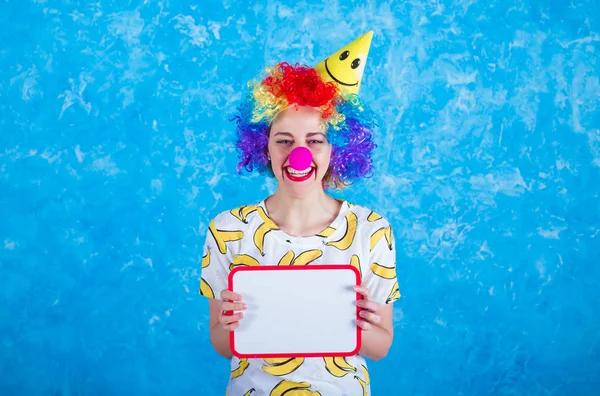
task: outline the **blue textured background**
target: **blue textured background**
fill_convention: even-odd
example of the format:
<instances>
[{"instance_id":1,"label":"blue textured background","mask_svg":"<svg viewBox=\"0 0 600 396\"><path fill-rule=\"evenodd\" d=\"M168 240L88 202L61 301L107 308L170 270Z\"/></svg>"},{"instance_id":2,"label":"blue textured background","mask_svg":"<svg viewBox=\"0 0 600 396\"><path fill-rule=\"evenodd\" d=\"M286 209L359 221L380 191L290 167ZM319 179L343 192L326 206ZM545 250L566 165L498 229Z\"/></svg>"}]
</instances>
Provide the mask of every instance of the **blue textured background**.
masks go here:
<instances>
[{"instance_id":1,"label":"blue textured background","mask_svg":"<svg viewBox=\"0 0 600 396\"><path fill-rule=\"evenodd\" d=\"M596 0L548 1L455 1L333 2L263 1L251 6L236 1L0 1L0 395L56 394L71 395L224 394L229 364L209 347L206 303L197 295L201 253L208 220L220 211L266 197L276 185L260 176L236 176L233 128L226 117L240 99L242 85L265 65L281 60L313 64L370 29L375 32L361 93L384 120L376 153L377 174L339 196L386 214L394 227L398 246L398 271L403 299L395 305L395 342L387 360L371 364L374 395L593 395L600 391L600 3Z\"/></svg>"}]
</instances>

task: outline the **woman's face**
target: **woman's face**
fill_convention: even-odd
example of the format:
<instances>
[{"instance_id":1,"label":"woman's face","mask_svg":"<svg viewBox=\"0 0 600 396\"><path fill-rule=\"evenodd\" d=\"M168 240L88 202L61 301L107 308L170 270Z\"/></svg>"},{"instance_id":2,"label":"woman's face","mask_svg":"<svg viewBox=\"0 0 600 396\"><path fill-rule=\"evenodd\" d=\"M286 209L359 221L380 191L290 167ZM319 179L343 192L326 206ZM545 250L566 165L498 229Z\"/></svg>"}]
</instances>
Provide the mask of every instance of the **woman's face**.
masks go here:
<instances>
[{"instance_id":1,"label":"woman's face","mask_svg":"<svg viewBox=\"0 0 600 396\"><path fill-rule=\"evenodd\" d=\"M269 137L268 150L271 160L272 169L281 187L288 189L295 195L303 195L314 188L322 186L322 180L328 169L331 155L332 148L326 137L323 126L323 120L319 111L311 107L291 107L278 114L272 124ZM297 147L306 147L312 152L312 161L309 168L300 174L289 165L289 154Z\"/></svg>"}]
</instances>

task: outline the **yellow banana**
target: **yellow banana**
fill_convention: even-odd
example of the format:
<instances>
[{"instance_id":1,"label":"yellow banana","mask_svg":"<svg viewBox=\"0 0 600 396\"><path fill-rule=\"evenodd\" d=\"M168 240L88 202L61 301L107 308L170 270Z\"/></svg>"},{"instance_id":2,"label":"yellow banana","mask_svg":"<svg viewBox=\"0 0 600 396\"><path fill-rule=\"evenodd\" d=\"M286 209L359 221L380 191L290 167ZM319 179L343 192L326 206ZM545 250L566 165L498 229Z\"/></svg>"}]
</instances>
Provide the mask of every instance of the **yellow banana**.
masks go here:
<instances>
[{"instance_id":1,"label":"yellow banana","mask_svg":"<svg viewBox=\"0 0 600 396\"><path fill-rule=\"evenodd\" d=\"M253 257L249 255L243 254L239 255L234 256L232 265L231 263L230 266L230 270L238 266L260 266L260 263Z\"/></svg>"},{"instance_id":2,"label":"yellow banana","mask_svg":"<svg viewBox=\"0 0 600 396\"><path fill-rule=\"evenodd\" d=\"M263 222L256 231L254 235L254 242L260 253L263 257L265 255L264 250L264 240L267 233L274 230L279 230L279 228L266 214L263 208L259 206L256 209Z\"/></svg>"},{"instance_id":3,"label":"yellow banana","mask_svg":"<svg viewBox=\"0 0 600 396\"><path fill-rule=\"evenodd\" d=\"M281 266L284 265L288 266L292 264L294 257L295 256L293 251L288 251L280 260L278 264L279 265Z\"/></svg>"},{"instance_id":4,"label":"yellow banana","mask_svg":"<svg viewBox=\"0 0 600 396\"><path fill-rule=\"evenodd\" d=\"M346 231L344 235L340 240L332 242L328 242L326 246L332 246L337 248L341 250L345 250L349 248L352 244L354 240L356 232L357 226L357 216L353 212L349 211L346 215L346 220L347 226Z\"/></svg>"},{"instance_id":5,"label":"yellow banana","mask_svg":"<svg viewBox=\"0 0 600 396\"><path fill-rule=\"evenodd\" d=\"M255 205L246 205L231 210L230 213L239 220L246 224L248 223L247 218L248 215L253 212L257 210L257 206Z\"/></svg>"},{"instance_id":6,"label":"yellow banana","mask_svg":"<svg viewBox=\"0 0 600 396\"><path fill-rule=\"evenodd\" d=\"M350 264L358 270L361 278L362 280L362 272L360 266L360 260L358 256L357 255L353 255L351 258Z\"/></svg>"},{"instance_id":7,"label":"yellow banana","mask_svg":"<svg viewBox=\"0 0 600 396\"><path fill-rule=\"evenodd\" d=\"M317 259L323 255L322 251L317 249L313 249L315 250L310 250L303 252L299 255L296 258L293 263L295 265L304 265L308 264Z\"/></svg>"},{"instance_id":8,"label":"yellow banana","mask_svg":"<svg viewBox=\"0 0 600 396\"><path fill-rule=\"evenodd\" d=\"M344 357L334 357L334 362L337 366L346 371L356 372L357 370L354 366L350 365L345 359Z\"/></svg>"},{"instance_id":9,"label":"yellow banana","mask_svg":"<svg viewBox=\"0 0 600 396\"><path fill-rule=\"evenodd\" d=\"M317 236L324 237L328 237L332 235L336 230L336 229L331 227L327 227L326 229L320 232Z\"/></svg>"},{"instance_id":10,"label":"yellow banana","mask_svg":"<svg viewBox=\"0 0 600 396\"><path fill-rule=\"evenodd\" d=\"M206 297L211 298L215 298L214 293L212 289L208 283L202 278L201 277L200 286L200 294Z\"/></svg>"},{"instance_id":11,"label":"yellow banana","mask_svg":"<svg viewBox=\"0 0 600 396\"><path fill-rule=\"evenodd\" d=\"M257 210L259 206L255 205L248 205L243 207L242 207L240 211L241 218L244 223L248 223L246 219L249 214Z\"/></svg>"},{"instance_id":12,"label":"yellow banana","mask_svg":"<svg viewBox=\"0 0 600 396\"><path fill-rule=\"evenodd\" d=\"M247 359L243 358L245 359L240 359L238 368L235 369L231 371L231 379L236 378L241 376L249 366Z\"/></svg>"},{"instance_id":13,"label":"yellow banana","mask_svg":"<svg viewBox=\"0 0 600 396\"><path fill-rule=\"evenodd\" d=\"M365 365L361 365L361 368L363 372L365 379L366 380L363 380L358 376L355 375L354 377L360 384L363 390L363 396L367 396L368 395L367 391L367 387L370 383L370 377L367 369Z\"/></svg>"},{"instance_id":14,"label":"yellow banana","mask_svg":"<svg viewBox=\"0 0 600 396\"><path fill-rule=\"evenodd\" d=\"M263 371L264 371L272 375L279 376L287 375L293 372L299 368L304 362L304 358L292 358L280 363L270 363L266 365L263 365ZM268 363L266 359L264 360Z\"/></svg>"},{"instance_id":15,"label":"yellow banana","mask_svg":"<svg viewBox=\"0 0 600 396\"><path fill-rule=\"evenodd\" d=\"M277 227L273 221L271 219L266 213L263 207L259 206L255 206L253 210L256 210L259 215L263 221L264 222L270 223L272 226Z\"/></svg>"},{"instance_id":16,"label":"yellow banana","mask_svg":"<svg viewBox=\"0 0 600 396\"><path fill-rule=\"evenodd\" d=\"M296 257L293 251L288 251L279 261L278 265L283 266L283 265L287 266L292 265L306 265L312 262L322 256L322 250L314 249L303 252Z\"/></svg>"},{"instance_id":17,"label":"yellow banana","mask_svg":"<svg viewBox=\"0 0 600 396\"><path fill-rule=\"evenodd\" d=\"M388 297L387 298L386 303L389 303L394 301L400 298L401 296L399 290L398 281L396 281L393 286L391 291Z\"/></svg>"},{"instance_id":18,"label":"yellow banana","mask_svg":"<svg viewBox=\"0 0 600 396\"><path fill-rule=\"evenodd\" d=\"M202 268L205 268L209 266L210 264L210 251L209 249L204 257L203 255L202 262Z\"/></svg>"},{"instance_id":19,"label":"yellow banana","mask_svg":"<svg viewBox=\"0 0 600 396\"><path fill-rule=\"evenodd\" d=\"M363 390L363 396L367 396L368 395L367 390L367 383L359 377L355 375L354 377L360 384Z\"/></svg>"},{"instance_id":20,"label":"yellow banana","mask_svg":"<svg viewBox=\"0 0 600 396\"><path fill-rule=\"evenodd\" d=\"M371 235L370 240L370 250L372 251L377 244L385 234L386 232L386 228L380 228Z\"/></svg>"},{"instance_id":21,"label":"yellow banana","mask_svg":"<svg viewBox=\"0 0 600 396\"><path fill-rule=\"evenodd\" d=\"M272 365L277 365L285 363L293 359L294 358L265 358L263 359L267 364Z\"/></svg>"},{"instance_id":22,"label":"yellow banana","mask_svg":"<svg viewBox=\"0 0 600 396\"><path fill-rule=\"evenodd\" d=\"M352 372L356 372L356 368L350 365L346 362L344 358L336 357L324 357L325 366L328 372L334 376L338 377L342 377Z\"/></svg>"},{"instance_id":23,"label":"yellow banana","mask_svg":"<svg viewBox=\"0 0 600 396\"><path fill-rule=\"evenodd\" d=\"M392 250L393 244L393 235L392 231L391 226L387 226L389 227L384 227L379 229L372 234L370 238L370 249L371 252L384 235L386 239L389 249Z\"/></svg>"},{"instance_id":24,"label":"yellow banana","mask_svg":"<svg viewBox=\"0 0 600 396\"><path fill-rule=\"evenodd\" d=\"M226 242L236 241L242 239L244 235L242 231L231 231L217 230L215 227L214 220L209 223L209 229L218 246L219 250L222 254L226 254Z\"/></svg>"},{"instance_id":25,"label":"yellow banana","mask_svg":"<svg viewBox=\"0 0 600 396\"><path fill-rule=\"evenodd\" d=\"M361 365L361 368L363 372L365 379L365 380L361 379L359 376L355 375L354 377L360 384L363 390L363 396L368 396L367 387L370 383L370 377L367 369L365 365Z\"/></svg>"},{"instance_id":26,"label":"yellow banana","mask_svg":"<svg viewBox=\"0 0 600 396\"><path fill-rule=\"evenodd\" d=\"M370 378L367 367L365 365L361 365L361 368L365 377L365 381L367 385L370 384Z\"/></svg>"},{"instance_id":27,"label":"yellow banana","mask_svg":"<svg viewBox=\"0 0 600 396\"><path fill-rule=\"evenodd\" d=\"M250 396L252 392L255 392L255 390L256 389L252 388L246 392L243 396Z\"/></svg>"},{"instance_id":28,"label":"yellow banana","mask_svg":"<svg viewBox=\"0 0 600 396\"><path fill-rule=\"evenodd\" d=\"M371 265L371 269L375 275L387 279L394 279L396 276L396 264L392 267L386 267L381 265L377 263L372 263Z\"/></svg>"},{"instance_id":29,"label":"yellow banana","mask_svg":"<svg viewBox=\"0 0 600 396\"><path fill-rule=\"evenodd\" d=\"M371 222L373 222L382 218L382 216L372 211L371 212L368 217L368 221Z\"/></svg>"},{"instance_id":30,"label":"yellow banana","mask_svg":"<svg viewBox=\"0 0 600 396\"><path fill-rule=\"evenodd\" d=\"M236 208L235 208L230 211L230 212L234 217L243 222L244 222L241 215L241 211L243 207L244 206Z\"/></svg>"},{"instance_id":31,"label":"yellow banana","mask_svg":"<svg viewBox=\"0 0 600 396\"><path fill-rule=\"evenodd\" d=\"M264 250L264 240L267 233L277 228L271 228L268 223L264 222L259 226L254 235L254 242L260 253L263 257L265 255Z\"/></svg>"},{"instance_id":32,"label":"yellow banana","mask_svg":"<svg viewBox=\"0 0 600 396\"><path fill-rule=\"evenodd\" d=\"M270 393L270 396L321 396L321 392L311 391L308 389L311 385L306 382L299 382L301 383L286 380L282 380L274 387Z\"/></svg>"}]
</instances>

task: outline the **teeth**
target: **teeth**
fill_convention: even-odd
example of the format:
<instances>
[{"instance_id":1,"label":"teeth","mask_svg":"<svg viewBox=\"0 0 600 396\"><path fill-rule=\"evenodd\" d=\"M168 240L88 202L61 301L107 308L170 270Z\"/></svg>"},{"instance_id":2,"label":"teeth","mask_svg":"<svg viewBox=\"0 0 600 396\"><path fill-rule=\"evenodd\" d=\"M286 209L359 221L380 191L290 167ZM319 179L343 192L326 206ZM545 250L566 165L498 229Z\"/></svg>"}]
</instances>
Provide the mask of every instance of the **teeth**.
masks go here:
<instances>
[{"instance_id":1,"label":"teeth","mask_svg":"<svg viewBox=\"0 0 600 396\"><path fill-rule=\"evenodd\" d=\"M302 171L298 171L288 167L287 169L288 173L292 174L293 175L302 176L308 174L312 169L313 168L309 168L306 170Z\"/></svg>"}]
</instances>

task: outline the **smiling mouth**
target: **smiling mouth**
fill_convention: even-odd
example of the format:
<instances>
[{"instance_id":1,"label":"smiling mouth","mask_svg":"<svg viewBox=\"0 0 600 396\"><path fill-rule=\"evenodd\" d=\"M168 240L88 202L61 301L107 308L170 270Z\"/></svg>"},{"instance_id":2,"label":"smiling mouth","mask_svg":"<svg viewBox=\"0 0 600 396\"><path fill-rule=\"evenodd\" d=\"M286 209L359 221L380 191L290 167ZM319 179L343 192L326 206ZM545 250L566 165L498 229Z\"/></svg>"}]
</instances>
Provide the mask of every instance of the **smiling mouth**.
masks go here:
<instances>
[{"instance_id":1,"label":"smiling mouth","mask_svg":"<svg viewBox=\"0 0 600 396\"><path fill-rule=\"evenodd\" d=\"M358 84L358 82L357 82L353 84L345 83L339 80L334 76L333 76L328 67L327 60L328 62L328 58L327 58L324 63L325 63L325 67L327 72L332 79L338 83L342 85L351 87L353 86L357 86Z\"/></svg>"},{"instance_id":2,"label":"smiling mouth","mask_svg":"<svg viewBox=\"0 0 600 396\"><path fill-rule=\"evenodd\" d=\"M284 172L287 178L292 181L297 182L301 182L310 179L313 175L315 171L315 168L311 167L309 171L307 172L290 173L288 166L287 168L284 168Z\"/></svg>"}]
</instances>

